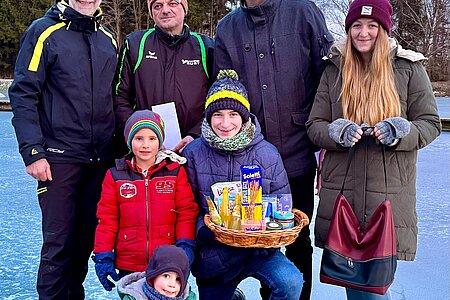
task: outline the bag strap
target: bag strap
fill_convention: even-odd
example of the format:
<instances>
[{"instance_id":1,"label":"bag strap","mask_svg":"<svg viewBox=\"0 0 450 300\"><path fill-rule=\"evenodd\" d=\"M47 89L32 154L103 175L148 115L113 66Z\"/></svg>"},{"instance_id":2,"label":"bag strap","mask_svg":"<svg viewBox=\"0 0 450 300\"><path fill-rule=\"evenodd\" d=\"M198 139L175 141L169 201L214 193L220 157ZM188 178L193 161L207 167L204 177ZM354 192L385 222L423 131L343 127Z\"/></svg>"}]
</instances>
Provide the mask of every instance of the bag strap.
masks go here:
<instances>
[{"instance_id":1,"label":"bag strap","mask_svg":"<svg viewBox=\"0 0 450 300\"><path fill-rule=\"evenodd\" d=\"M356 146L352 146L354 147L351 147L348 153L347 163L346 168L346 170L343 182L341 187L340 194L344 195L343 194L345 183L353 157L356 150ZM384 175L385 189L385 199L387 199L388 187L387 178L387 174L385 156L385 146L381 145L382 150L383 166Z\"/></svg>"}]
</instances>

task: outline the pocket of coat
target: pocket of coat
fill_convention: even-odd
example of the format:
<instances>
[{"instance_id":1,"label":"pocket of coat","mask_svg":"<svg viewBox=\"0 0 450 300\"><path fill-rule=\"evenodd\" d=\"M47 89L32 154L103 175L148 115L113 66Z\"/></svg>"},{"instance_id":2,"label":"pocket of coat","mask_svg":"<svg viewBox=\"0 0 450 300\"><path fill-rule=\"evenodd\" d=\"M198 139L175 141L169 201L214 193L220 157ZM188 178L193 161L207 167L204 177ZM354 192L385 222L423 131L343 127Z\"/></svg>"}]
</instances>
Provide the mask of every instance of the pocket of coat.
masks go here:
<instances>
[{"instance_id":1,"label":"pocket of coat","mask_svg":"<svg viewBox=\"0 0 450 300\"><path fill-rule=\"evenodd\" d=\"M158 232L160 240L161 239L167 240L167 242L171 244L175 242L175 231L173 226L161 226Z\"/></svg>"},{"instance_id":2,"label":"pocket of coat","mask_svg":"<svg viewBox=\"0 0 450 300\"><path fill-rule=\"evenodd\" d=\"M145 249L145 245L143 243L143 239L139 237L138 232L135 230L121 230L118 235L117 244L116 248L115 246L115 251L117 252L117 256L121 256L124 255L126 256L132 253L134 253L142 251L142 249Z\"/></svg>"},{"instance_id":3,"label":"pocket of coat","mask_svg":"<svg viewBox=\"0 0 450 300\"><path fill-rule=\"evenodd\" d=\"M309 113L297 112L292 112L291 115L292 123L297 126L305 127L305 125L309 117Z\"/></svg>"},{"instance_id":4,"label":"pocket of coat","mask_svg":"<svg viewBox=\"0 0 450 300\"><path fill-rule=\"evenodd\" d=\"M122 231L119 236L120 240L125 243L131 242L136 239L138 235L136 230L128 230L126 231Z\"/></svg>"}]
</instances>

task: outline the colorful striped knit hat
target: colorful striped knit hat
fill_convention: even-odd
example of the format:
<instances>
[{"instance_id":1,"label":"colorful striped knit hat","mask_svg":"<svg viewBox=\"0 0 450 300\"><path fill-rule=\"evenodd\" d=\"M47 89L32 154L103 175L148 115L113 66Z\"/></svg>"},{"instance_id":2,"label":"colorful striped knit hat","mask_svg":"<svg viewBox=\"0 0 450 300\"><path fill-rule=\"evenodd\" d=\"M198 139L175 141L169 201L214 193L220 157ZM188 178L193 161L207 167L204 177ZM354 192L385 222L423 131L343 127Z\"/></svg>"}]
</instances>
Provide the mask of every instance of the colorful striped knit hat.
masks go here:
<instances>
[{"instance_id":1,"label":"colorful striped knit hat","mask_svg":"<svg viewBox=\"0 0 450 300\"><path fill-rule=\"evenodd\" d=\"M216 80L209 89L205 105L205 117L209 124L210 123L212 114L217 111L223 109L230 109L236 111L241 115L244 123L247 122L250 116L250 104L248 100L248 92L244 85L238 81L239 79L238 75L235 70L220 70Z\"/></svg>"},{"instance_id":2,"label":"colorful striped knit hat","mask_svg":"<svg viewBox=\"0 0 450 300\"><path fill-rule=\"evenodd\" d=\"M164 129L165 128L163 120L160 115L149 110L140 110L133 113L128 119L125 125L124 133L125 139L130 150L132 149L132 140L137 131L143 128L149 128L155 132L159 140L159 148L162 148L163 143L165 138L165 134Z\"/></svg>"}]
</instances>

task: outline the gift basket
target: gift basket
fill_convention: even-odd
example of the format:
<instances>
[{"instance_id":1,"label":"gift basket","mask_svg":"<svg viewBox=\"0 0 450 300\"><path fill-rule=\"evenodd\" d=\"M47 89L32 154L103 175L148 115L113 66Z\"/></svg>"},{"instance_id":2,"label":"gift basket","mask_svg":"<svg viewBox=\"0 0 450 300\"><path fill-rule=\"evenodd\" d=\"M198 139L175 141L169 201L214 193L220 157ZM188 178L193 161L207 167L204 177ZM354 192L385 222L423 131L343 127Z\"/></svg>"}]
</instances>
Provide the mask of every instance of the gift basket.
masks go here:
<instances>
[{"instance_id":1,"label":"gift basket","mask_svg":"<svg viewBox=\"0 0 450 300\"><path fill-rule=\"evenodd\" d=\"M303 227L309 225L309 217L301 211L292 207L292 198L291 194L271 195L262 195L262 186L261 169L255 165L248 166L244 164L241 168L241 181L217 183L211 187L214 195L214 200L207 196L204 197L208 204L209 213L204 216L205 225L215 234L215 239L227 245L238 247L257 248L278 248L293 243L298 236Z\"/></svg>"},{"instance_id":2,"label":"gift basket","mask_svg":"<svg viewBox=\"0 0 450 300\"><path fill-rule=\"evenodd\" d=\"M211 218L209 214L205 215L204 219L205 223L214 234L215 235L215 239L227 245L238 247L255 248L277 248L289 245L295 241L303 227L309 225L309 219L307 215L301 211L294 208L292 211L295 217L295 224L292 228L281 230L272 230L248 231L239 230L226 228L226 227L219 226L211 222Z\"/></svg>"}]
</instances>

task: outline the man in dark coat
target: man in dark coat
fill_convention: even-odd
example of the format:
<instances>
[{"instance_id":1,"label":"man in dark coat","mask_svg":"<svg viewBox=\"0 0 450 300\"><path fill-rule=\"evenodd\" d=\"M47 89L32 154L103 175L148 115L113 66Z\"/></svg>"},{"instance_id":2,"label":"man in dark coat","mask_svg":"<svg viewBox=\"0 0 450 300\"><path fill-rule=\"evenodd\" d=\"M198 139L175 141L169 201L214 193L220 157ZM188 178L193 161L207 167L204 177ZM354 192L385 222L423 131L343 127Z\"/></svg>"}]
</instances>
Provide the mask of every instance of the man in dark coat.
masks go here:
<instances>
[{"instance_id":1,"label":"man in dark coat","mask_svg":"<svg viewBox=\"0 0 450 300\"><path fill-rule=\"evenodd\" d=\"M314 153L316 149L308 138L305 127L324 66L322 59L326 54L333 41L331 34L327 30L322 13L312 1L300 0L241 0L241 6L232 11L219 22L215 43L215 60L214 73L221 69L233 69L237 71L243 83L248 89L252 111L257 117L261 125L262 131L267 140L276 146L282 157L289 179L295 207L302 210L311 218L313 213L314 195L314 183L316 164ZM312 248L308 228L304 228L295 243L287 247L286 254L302 272L305 281L300 299L310 299L312 275ZM269 293L265 290L263 297L267 298Z\"/></svg>"},{"instance_id":2,"label":"man in dark coat","mask_svg":"<svg viewBox=\"0 0 450 300\"><path fill-rule=\"evenodd\" d=\"M111 86L117 62L117 44L111 32L100 23L102 16L99 8L100 0L82 2L70 0L58 2L48 10L44 17L34 21L23 35L14 73L14 81L9 91L13 114L12 122L16 132L20 153L26 166L26 172L38 181L37 193L42 214L43 243L37 281L38 299L84 299L83 282L88 270L88 260L93 248L95 229L97 224L96 209L100 196L102 180L113 158L111 153L114 119Z\"/></svg>"}]
</instances>

